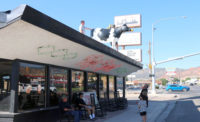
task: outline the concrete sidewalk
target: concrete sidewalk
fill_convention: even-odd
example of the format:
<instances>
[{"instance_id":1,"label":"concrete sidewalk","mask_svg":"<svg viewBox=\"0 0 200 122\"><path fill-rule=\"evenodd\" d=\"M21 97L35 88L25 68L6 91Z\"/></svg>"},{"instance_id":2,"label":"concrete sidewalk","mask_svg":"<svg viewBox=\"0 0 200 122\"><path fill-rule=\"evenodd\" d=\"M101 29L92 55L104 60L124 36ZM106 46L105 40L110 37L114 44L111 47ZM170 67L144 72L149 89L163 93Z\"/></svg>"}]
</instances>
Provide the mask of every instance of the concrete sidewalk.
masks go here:
<instances>
[{"instance_id":1,"label":"concrete sidewalk","mask_svg":"<svg viewBox=\"0 0 200 122\"><path fill-rule=\"evenodd\" d=\"M101 122L142 122L141 115L140 117L137 105L129 105L129 107L124 111L119 114L116 115ZM167 104L167 102L149 102L149 108L147 110L147 118L148 122L154 122L158 117L162 111L166 108Z\"/></svg>"},{"instance_id":2,"label":"concrete sidewalk","mask_svg":"<svg viewBox=\"0 0 200 122\"><path fill-rule=\"evenodd\" d=\"M164 122L165 119L173 108L175 104L178 97L173 97L177 95L167 95L161 94L163 95L149 95L150 100L148 109L147 110L147 122ZM118 111L114 112L109 112L107 116L104 118L99 118L94 122L142 122L141 116L139 114L138 108L136 104L137 96L139 95L131 95L133 96L129 97L129 105L127 109L125 110Z\"/></svg>"}]
</instances>

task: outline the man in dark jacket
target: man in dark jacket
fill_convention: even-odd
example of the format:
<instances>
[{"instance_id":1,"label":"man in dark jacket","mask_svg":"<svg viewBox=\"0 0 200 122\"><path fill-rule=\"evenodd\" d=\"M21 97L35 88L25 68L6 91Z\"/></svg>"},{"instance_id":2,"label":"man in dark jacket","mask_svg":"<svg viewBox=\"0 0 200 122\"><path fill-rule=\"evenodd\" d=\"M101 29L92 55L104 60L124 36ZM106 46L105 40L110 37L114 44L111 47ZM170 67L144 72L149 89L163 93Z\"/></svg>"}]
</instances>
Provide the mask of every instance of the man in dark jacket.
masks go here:
<instances>
[{"instance_id":1,"label":"man in dark jacket","mask_svg":"<svg viewBox=\"0 0 200 122\"><path fill-rule=\"evenodd\" d=\"M148 84L145 84L142 89L141 94L140 92L139 98L142 97L145 101L146 99L147 106L148 108Z\"/></svg>"},{"instance_id":2,"label":"man in dark jacket","mask_svg":"<svg viewBox=\"0 0 200 122\"><path fill-rule=\"evenodd\" d=\"M59 104L60 109L62 113L62 114L67 115L73 115L74 117L74 122L80 122L80 112L79 111L75 111L71 106L68 101L67 97L65 96L63 96L61 102Z\"/></svg>"}]
</instances>

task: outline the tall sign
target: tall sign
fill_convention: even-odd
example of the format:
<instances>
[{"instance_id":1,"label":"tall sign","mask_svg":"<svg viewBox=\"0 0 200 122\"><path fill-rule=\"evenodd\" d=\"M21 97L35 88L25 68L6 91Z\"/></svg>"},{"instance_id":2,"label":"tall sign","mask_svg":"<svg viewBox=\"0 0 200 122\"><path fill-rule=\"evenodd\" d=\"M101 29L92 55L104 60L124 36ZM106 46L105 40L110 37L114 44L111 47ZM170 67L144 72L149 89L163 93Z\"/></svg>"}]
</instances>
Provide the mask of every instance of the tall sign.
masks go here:
<instances>
[{"instance_id":1,"label":"tall sign","mask_svg":"<svg viewBox=\"0 0 200 122\"><path fill-rule=\"evenodd\" d=\"M125 46L141 46L142 44L142 34L141 32L137 32L130 31L126 32L123 32L119 38L118 41L118 46L122 46L122 49L124 50L120 50L118 51L125 55L139 62L142 62L142 50L140 49L133 49L125 50ZM141 16L141 14L134 14L130 15L116 16L114 18L114 23L116 27L121 27L125 24L130 28L138 28L142 27Z\"/></svg>"},{"instance_id":2,"label":"tall sign","mask_svg":"<svg viewBox=\"0 0 200 122\"><path fill-rule=\"evenodd\" d=\"M114 23L116 27L122 26L123 24L127 24L127 26L131 27L138 28L142 26L141 23L141 14L136 14L132 15L128 15L120 16L115 16L114 19Z\"/></svg>"},{"instance_id":3,"label":"tall sign","mask_svg":"<svg viewBox=\"0 0 200 122\"><path fill-rule=\"evenodd\" d=\"M172 67L168 67L167 69L166 67L166 75L169 76L175 76L176 74L176 68Z\"/></svg>"},{"instance_id":4,"label":"tall sign","mask_svg":"<svg viewBox=\"0 0 200 122\"><path fill-rule=\"evenodd\" d=\"M142 36L141 32L126 32L122 33L122 34L119 39L118 44L120 46L140 46L142 43Z\"/></svg>"},{"instance_id":5,"label":"tall sign","mask_svg":"<svg viewBox=\"0 0 200 122\"><path fill-rule=\"evenodd\" d=\"M127 50L119 50L119 52L135 60L139 62L142 62L142 50L140 49L131 49Z\"/></svg>"}]
</instances>

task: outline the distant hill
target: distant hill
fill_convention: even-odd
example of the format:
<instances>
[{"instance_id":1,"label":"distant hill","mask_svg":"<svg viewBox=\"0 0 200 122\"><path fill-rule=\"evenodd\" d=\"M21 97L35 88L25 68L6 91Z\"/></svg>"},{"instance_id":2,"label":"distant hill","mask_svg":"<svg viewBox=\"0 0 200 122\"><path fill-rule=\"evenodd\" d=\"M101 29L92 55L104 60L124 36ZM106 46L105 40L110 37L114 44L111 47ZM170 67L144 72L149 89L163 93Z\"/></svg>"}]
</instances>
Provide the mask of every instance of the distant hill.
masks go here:
<instances>
[{"instance_id":1,"label":"distant hill","mask_svg":"<svg viewBox=\"0 0 200 122\"><path fill-rule=\"evenodd\" d=\"M200 78L200 67L193 67L195 68L183 69L176 69L176 75L174 76L167 76L166 73L166 69L164 68L156 68L156 79L166 78L173 77L184 79L188 77L193 78ZM149 69L141 69L143 70L139 70L139 71L132 74L135 77L132 77L132 80L146 80L150 79L149 74Z\"/></svg>"}]
</instances>

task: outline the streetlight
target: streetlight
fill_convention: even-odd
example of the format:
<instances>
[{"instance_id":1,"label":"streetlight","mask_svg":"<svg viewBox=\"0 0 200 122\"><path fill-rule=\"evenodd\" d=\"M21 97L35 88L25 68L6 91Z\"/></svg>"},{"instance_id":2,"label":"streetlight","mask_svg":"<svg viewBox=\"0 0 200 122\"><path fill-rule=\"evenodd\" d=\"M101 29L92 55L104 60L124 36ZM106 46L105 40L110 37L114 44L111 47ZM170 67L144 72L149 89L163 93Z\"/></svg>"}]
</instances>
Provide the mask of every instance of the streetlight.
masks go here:
<instances>
[{"instance_id":1,"label":"streetlight","mask_svg":"<svg viewBox=\"0 0 200 122\"><path fill-rule=\"evenodd\" d=\"M188 17L185 16L177 16L179 17L175 17L163 18L159 20L154 22L152 25L152 75L151 73L152 81L152 94L156 94L155 87L155 66L156 64L154 54L154 32L156 28L154 26L158 23L162 21L173 20L173 19L182 18L184 19Z\"/></svg>"}]
</instances>

